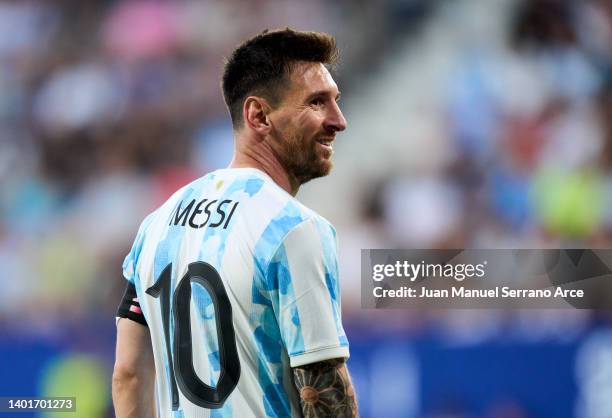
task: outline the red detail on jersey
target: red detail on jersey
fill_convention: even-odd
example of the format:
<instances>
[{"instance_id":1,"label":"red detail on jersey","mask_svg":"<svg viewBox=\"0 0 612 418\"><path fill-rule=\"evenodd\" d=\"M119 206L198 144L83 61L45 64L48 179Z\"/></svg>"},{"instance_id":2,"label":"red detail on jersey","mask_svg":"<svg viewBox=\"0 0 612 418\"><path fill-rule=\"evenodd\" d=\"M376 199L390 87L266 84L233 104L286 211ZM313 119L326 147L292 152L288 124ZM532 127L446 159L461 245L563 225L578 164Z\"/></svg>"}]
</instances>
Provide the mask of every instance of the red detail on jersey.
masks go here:
<instances>
[{"instance_id":1,"label":"red detail on jersey","mask_svg":"<svg viewBox=\"0 0 612 418\"><path fill-rule=\"evenodd\" d=\"M138 307L133 305L129 308L130 311L135 313L138 314L142 314L142 310Z\"/></svg>"}]
</instances>

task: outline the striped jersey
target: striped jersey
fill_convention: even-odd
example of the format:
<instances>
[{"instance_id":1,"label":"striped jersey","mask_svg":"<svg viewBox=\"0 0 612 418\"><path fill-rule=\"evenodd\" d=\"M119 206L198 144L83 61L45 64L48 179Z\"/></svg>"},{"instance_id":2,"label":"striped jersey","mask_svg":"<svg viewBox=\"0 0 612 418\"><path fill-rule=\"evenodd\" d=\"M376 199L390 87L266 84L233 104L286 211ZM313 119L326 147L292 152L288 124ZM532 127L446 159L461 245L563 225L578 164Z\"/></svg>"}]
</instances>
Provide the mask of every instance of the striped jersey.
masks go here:
<instances>
[{"instance_id":1,"label":"striped jersey","mask_svg":"<svg viewBox=\"0 0 612 418\"><path fill-rule=\"evenodd\" d=\"M198 179L179 190L143 221L133 245L123 264L124 277L133 284L150 332L155 361L159 418L248 417L280 417L301 416L299 398L293 383L291 368L328 359L349 356L348 343L341 321L335 230L328 221L296 200L262 171L252 168L218 170Z\"/></svg>"}]
</instances>

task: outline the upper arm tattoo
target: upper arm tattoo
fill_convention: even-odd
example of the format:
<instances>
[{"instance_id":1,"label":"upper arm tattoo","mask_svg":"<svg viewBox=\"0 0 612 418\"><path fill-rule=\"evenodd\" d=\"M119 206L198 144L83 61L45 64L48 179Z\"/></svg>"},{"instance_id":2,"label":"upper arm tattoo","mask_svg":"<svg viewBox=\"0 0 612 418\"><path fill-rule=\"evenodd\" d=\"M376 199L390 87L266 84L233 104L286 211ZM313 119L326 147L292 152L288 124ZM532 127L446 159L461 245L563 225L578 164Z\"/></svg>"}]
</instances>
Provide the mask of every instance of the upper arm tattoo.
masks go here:
<instances>
[{"instance_id":1,"label":"upper arm tattoo","mask_svg":"<svg viewBox=\"0 0 612 418\"><path fill-rule=\"evenodd\" d=\"M293 368L294 381L300 396L300 403L305 418L325 417L350 418L358 417L358 411L355 393L348 372L344 359L333 359Z\"/></svg>"}]
</instances>

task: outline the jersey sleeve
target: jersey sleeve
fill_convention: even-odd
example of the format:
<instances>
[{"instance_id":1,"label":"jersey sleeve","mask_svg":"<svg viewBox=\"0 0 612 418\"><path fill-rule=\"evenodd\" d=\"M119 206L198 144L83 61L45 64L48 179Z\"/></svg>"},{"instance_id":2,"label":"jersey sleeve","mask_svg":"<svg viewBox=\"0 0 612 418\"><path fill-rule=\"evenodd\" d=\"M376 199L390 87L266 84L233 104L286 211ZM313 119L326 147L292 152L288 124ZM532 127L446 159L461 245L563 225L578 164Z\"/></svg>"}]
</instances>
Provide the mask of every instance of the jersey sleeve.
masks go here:
<instances>
[{"instance_id":1,"label":"jersey sleeve","mask_svg":"<svg viewBox=\"0 0 612 418\"><path fill-rule=\"evenodd\" d=\"M292 229L286 236L277 250L268 267L269 277L274 277L278 282L278 300L276 304L276 313L281 335L293 367L334 358L347 358L349 354L348 342L341 321L340 291L339 287L335 232L329 223L322 219L310 218Z\"/></svg>"},{"instance_id":2,"label":"jersey sleeve","mask_svg":"<svg viewBox=\"0 0 612 418\"><path fill-rule=\"evenodd\" d=\"M127 281L133 284L135 279L136 272L136 268L144 240L145 235L145 231L153 215L152 213L144 220L140 226L137 234L130 251L125 258L122 267L123 271L123 275Z\"/></svg>"}]
</instances>

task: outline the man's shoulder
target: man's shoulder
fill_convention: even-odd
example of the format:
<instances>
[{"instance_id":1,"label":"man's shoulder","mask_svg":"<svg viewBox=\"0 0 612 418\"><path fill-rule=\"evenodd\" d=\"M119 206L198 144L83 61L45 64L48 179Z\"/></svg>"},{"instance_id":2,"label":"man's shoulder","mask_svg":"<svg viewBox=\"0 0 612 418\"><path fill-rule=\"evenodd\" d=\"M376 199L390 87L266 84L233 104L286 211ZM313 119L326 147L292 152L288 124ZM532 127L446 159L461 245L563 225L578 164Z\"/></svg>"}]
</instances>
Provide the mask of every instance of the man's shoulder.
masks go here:
<instances>
[{"instance_id":1,"label":"man's shoulder","mask_svg":"<svg viewBox=\"0 0 612 418\"><path fill-rule=\"evenodd\" d=\"M277 254L279 249L295 248L295 246L315 246L317 242L335 240L335 230L329 221L312 209L302 203L273 183L274 184L266 184L262 190L262 198L252 204L261 205L258 209L251 212L249 216L255 222L263 222L263 227L254 247L255 258L262 266L266 266Z\"/></svg>"},{"instance_id":2,"label":"man's shoulder","mask_svg":"<svg viewBox=\"0 0 612 418\"><path fill-rule=\"evenodd\" d=\"M271 219L266 229L262 235L262 241L270 247L268 256L273 256L279 248L316 246L321 242L331 242L332 247L336 240L336 232L331 223L318 213L294 199L288 202L281 212Z\"/></svg>"},{"instance_id":3,"label":"man's shoulder","mask_svg":"<svg viewBox=\"0 0 612 418\"><path fill-rule=\"evenodd\" d=\"M332 224L325 218L317 212L304 204L289 194L282 195L271 186L270 195L276 195L279 200L280 198L281 204L276 206L281 208L271 218L271 223L279 224L292 225L291 229L305 223L314 227L334 230Z\"/></svg>"}]
</instances>

